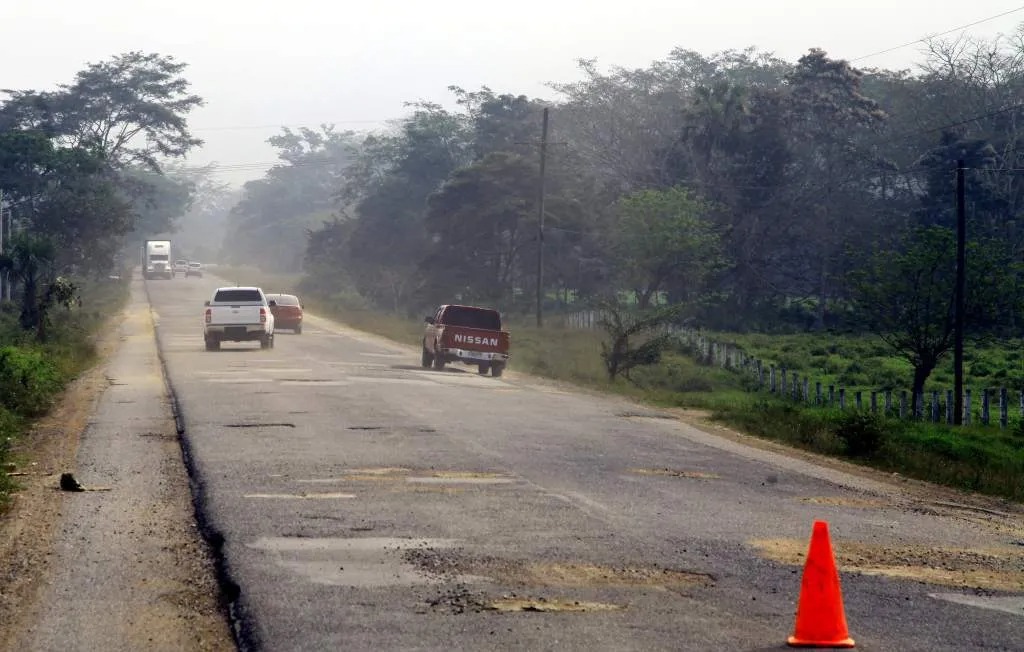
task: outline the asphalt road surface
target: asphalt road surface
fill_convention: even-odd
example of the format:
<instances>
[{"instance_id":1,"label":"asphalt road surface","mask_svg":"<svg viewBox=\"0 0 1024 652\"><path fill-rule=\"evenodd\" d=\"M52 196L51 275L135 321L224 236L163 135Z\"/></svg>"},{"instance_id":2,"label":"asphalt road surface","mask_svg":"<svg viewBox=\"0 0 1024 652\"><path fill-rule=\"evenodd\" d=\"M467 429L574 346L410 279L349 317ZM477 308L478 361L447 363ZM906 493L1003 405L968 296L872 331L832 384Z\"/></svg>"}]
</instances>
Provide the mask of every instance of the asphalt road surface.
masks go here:
<instances>
[{"instance_id":1,"label":"asphalt road surface","mask_svg":"<svg viewBox=\"0 0 1024 652\"><path fill-rule=\"evenodd\" d=\"M470 366L440 371L419 369L418 352L311 316L301 336L279 331L273 350L229 342L218 352L203 351L202 304L219 281L209 278L148 282L160 348L176 397L204 524L219 547L225 588L234 599L233 616L242 648L277 650L779 650L792 630L803 556L814 519L827 520L840 558L847 622L860 650L1019 650L1024 648L1024 540L1014 521L922 504L892 485L742 445L617 399L574 392L512 373L501 379L478 376Z\"/></svg>"}]
</instances>

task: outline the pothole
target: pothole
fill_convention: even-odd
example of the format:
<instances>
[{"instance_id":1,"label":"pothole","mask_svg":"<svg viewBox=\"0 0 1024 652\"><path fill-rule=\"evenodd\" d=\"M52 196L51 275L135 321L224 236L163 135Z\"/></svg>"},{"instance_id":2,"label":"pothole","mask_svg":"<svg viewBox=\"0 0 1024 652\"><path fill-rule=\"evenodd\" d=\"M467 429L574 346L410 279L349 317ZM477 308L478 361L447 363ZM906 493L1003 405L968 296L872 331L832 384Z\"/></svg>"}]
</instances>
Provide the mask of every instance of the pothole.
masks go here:
<instances>
[{"instance_id":1,"label":"pothole","mask_svg":"<svg viewBox=\"0 0 1024 652\"><path fill-rule=\"evenodd\" d=\"M445 576L464 576L485 577L499 584L514 586L581 588L651 588L677 589L713 586L715 580L711 574L653 566L618 565L614 566L580 562L536 562L485 557L464 557L447 550L421 549L406 551L406 560L425 572Z\"/></svg>"},{"instance_id":2,"label":"pothole","mask_svg":"<svg viewBox=\"0 0 1024 652\"><path fill-rule=\"evenodd\" d=\"M294 423L284 422L265 422L263 423L245 423L225 424L225 427L234 428L272 428L281 427L294 428L296 427Z\"/></svg>"},{"instance_id":3,"label":"pothole","mask_svg":"<svg viewBox=\"0 0 1024 652\"><path fill-rule=\"evenodd\" d=\"M244 497L254 499L299 499L304 500L311 499L315 500L336 499L352 499L357 498L355 494L329 492L319 493L304 493L295 494L275 493L261 493L245 494Z\"/></svg>"},{"instance_id":4,"label":"pothole","mask_svg":"<svg viewBox=\"0 0 1024 652\"><path fill-rule=\"evenodd\" d=\"M647 418L652 419L675 420L674 416L662 413L650 412L633 412L629 411L627 412L620 413L615 416L626 418Z\"/></svg>"},{"instance_id":5,"label":"pothole","mask_svg":"<svg viewBox=\"0 0 1024 652\"><path fill-rule=\"evenodd\" d=\"M383 426L351 426L346 429L357 431L374 431L381 430Z\"/></svg>"},{"instance_id":6,"label":"pothole","mask_svg":"<svg viewBox=\"0 0 1024 652\"><path fill-rule=\"evenodd\" d=\"M642 469L637 468L628 470L632 473L642 475L662 476L693 479L721 479L718 474L706 472L664 468Z\"/></svg>"},{"instance_id":7,"label":"pothole","mask_svg":"<svg viewBox=\"0 0 1024 652\"><path fill-rule=\"evenodd\" d=\"M906 579L944 586L1019 592L1024 585L1024 552L1008 547L1004 549L974 549L905 545L870 544L859 542L832 542L837 565L841 571ZM763 539L749 542L765 558L785 564L797 566L803 565L808 545L806 540L786 539Z\"/></svg>"},{"instance_id":8,"label":"pothole","mask_svg":"<svg viewBox=\"0 0 1024 652\"><path fill-rule=\"evenodd\" d=\"M868 509L875 509L889 507L889 503L881 500L863 499L834 496L821 496L817 497L806 497L797 499L801 502L819 505Z\"/></svg>"},{"instance_id":9,"label":"pothole","mask_svg":"<svg viewBox=\"0 0 1024 652\"><path fill-rule=\"evenodd\" d=\"M490 601L484 605L486 609L505 613L514 612L539 612L544 613L559 612L563 613L568 612L599 612L621 610L626 606L616 604L582 601L575 601L556 599L549 600L544 598L533 599L529 598L508 598Z\"/></svg>"}]
</instances>

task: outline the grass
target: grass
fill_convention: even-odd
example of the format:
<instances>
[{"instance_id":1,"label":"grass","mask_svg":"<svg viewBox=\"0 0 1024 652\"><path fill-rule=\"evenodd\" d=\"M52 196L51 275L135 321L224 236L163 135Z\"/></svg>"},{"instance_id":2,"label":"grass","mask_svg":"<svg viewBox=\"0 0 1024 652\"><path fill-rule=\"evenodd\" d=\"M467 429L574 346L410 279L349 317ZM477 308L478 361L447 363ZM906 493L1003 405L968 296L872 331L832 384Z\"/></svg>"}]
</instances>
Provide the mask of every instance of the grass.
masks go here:
<instances>
[{"instance_id":1,"label":"grass","mask_svg":"<svg viewBox=\"0 0 1024 652\"><path fill-rule=\"evenodd\" d=\"M81 288L82 307L70 310L58 309L53 310L48 342L35 343L31 335L18 326L18 307L10 302L0 305L0 450L0 511L6 506L10 495L16 488L15 478L8 475L16 462L14 450L16 442L31 426L34 420L44 414L69 381L96 362L95 335L111 316L117 314L128 298L128 280L85 282Z\"/></svg>"},{"instance_id":2,"label":"grass","mask_svg":"<svg viewBox=\"0 0 1024 652\"><path fill-rule=\"evenodd\" d=\"M509 319L513 350L512 369L629 397L661 407L708 409L713 418L749 434L888 471L965 490L1024 501L1024 427L1017 420L1006 430L978 424L955 429L937 424L885 419L862 413L800 405L766 393L753 391L753 379L725 369L698 364L684 345L666 352L660 364L634 370L631 380L608 381L600 355L603 332L549 327L539 331L528 319ZM910 367L876 337L823 335L748 335L708 334L714 340L737 344L769 364L784 366L825 384L846 385L851 407L855 390L909 389ZM311 311L409 345L417 345L423 329L422 321L370 309L358 302L340 299L329 301L303 297ZM1018 386L1007 382L1003 386L1024 389L1024 361L1018 341L987 347L968 348L969 380L974 387L998 386L997 380L1020 379ZM254 270L229 270L244 280L279 292L294 291L300 277L262 274ZM928 389L944 389L952 384L951 361L940 367Z\"/></svg>"}]
</instances>

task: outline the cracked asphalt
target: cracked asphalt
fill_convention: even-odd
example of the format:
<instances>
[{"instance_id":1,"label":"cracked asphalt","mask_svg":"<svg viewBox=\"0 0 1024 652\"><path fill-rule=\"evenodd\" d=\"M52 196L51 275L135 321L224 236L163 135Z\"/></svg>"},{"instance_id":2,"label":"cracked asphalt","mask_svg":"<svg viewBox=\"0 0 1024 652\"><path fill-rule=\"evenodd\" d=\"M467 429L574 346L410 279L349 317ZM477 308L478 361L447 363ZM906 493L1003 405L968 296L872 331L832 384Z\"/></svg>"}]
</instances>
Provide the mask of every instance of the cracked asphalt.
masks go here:
<instances>
[{"instance_id":1,"label":"cracked asphalt","mask_svg":"<svg viewBox=\"0 0 1024 652\"><path fill-rule=\"evenodd\" d=\"M1020 512L991 515L925 504L905 486L842 471L721 437L618 398L574 391L513 372L501 379L477 376L469 366L440 372L418 368L418 351L310 315L301 336L280 332L271 351L248 344L226 344L220 353L202 350L202 304L219 280L209 277L148 283L160 347L177 401L205 529L219 547L225 585L242 648L276 650L349 649L400 650L781 650L793 627L802 558L815 518L828 521L840 561L847 621L858 648L868 650L1021 650L1024 633L1024 547Z\"/></svg>"}]
</instances>

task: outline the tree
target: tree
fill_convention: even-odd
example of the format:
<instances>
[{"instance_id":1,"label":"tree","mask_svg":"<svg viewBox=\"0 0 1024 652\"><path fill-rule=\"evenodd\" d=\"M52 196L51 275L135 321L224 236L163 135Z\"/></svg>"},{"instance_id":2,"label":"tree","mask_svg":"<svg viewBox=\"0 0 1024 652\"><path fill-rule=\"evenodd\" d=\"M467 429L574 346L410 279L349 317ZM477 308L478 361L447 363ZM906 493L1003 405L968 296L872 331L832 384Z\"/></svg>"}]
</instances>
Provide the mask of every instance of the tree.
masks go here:
<instances>
[{"instance_id":1,"label":"tree","mask_svg":"<svg viewBox=\"0 0 1024 652\"><path fill-rule=\"evenodd\" d=\"M35 330L37 337L40 341L44 340L47 311L54 302L69 302L74 293L73 285L69 292L67 282L55 283L55 276L53 266L56 252L53 241L46 236L24 233L15 236L8 251L0 256L0 271L9 272L18 283L21 290L21 301L20 324L24 330Z\"/></svg>"},{"instance_id":2,"label":"tree","mask_svg":"<svg viewBox=\"0 0 1024 652\"><path fill-rule=\"evenodd\" d=\"M892 247L880 248L869 257L861 269L849 275L854 305L864 324L913 366L912 390L915 411L920 408L918 401L927 380L937 365L952 348L954 334L955 234L949 229L937 225L909 229ZM967 288L965 319L966 327L976 336L983 334L981 328L993 321L1004 321L1005 314L1018 308L1014 266L999 243L971 241L967 250Z\"/></svg>"},{"instance_id":3,"label":"tree","mask_svg":"<svg viewBox=\"0 0 1024 652\"><path fill-rule=\"evenodd\" d=\"M876 102L863 94L860 87L862 74L843 60L830 59L824 51L813 47L787 76L790 138L797 155L795 188L805 215L805 237L801 239L809 245L800 252L809 284L817 293L817 328L824 328L831 281L842 245L865 213L856 198L863 197L868 175L877 171L859 145L858 136L875 128L887 118Z\"/></svg>"},{"instance_id":4,"label":"tree","mask_svg":"<svg viewBox=\"0 0 1024 652\"><path fill-rule=\"evenodd\" d=\"M629 379L630 370L638 366L657 364L664 350L671 343L672 335L666 332L656 332L679 315L682 306L678 304L671 306L661 306L653 310L637 313L629 313L616 301L606 301L600 304L605 315L599 323L607 332L611 342L602 342L602 357L610 380L614 381L621 372ZM639 344L635 343L638 338L642 340Z\"/></svg>"},{"instance_id":5,"label":"tree","mask_svg":"<svg viewBox=\"0 0 1024 652\"><path fill-rule=\"evenodd\" d=\"M112 57L106 61L91 64L77 74L74 83L59 85L55 92L3 90L11 96L0 112L0 127L7 125L41 130L65 147L96 149L114 167L140 165L159 171L161 157L178 158L203 142L190 134L186 119L188 113L204 103L199 96L188 93L189 82L180 74L187 66L170 56L134 51Z\"/></svg>"},{"instance_id":6,"label":"tree","mask_svg":"<svg viewBox=\"0 0 1024 652\"><path fill-rule=\"evenodd\" d=\"M701 294L708 275L724 266L719 237L708 217L711 208L707 203L684 188L677 187L664 190L643 190L625 196L619 203L618 217L611 231L612 249L615 253L621 278L635 292L639 309L647 309L669 280L680 280L688 286L693 296Z\"/></svg>"}]
</instances>

